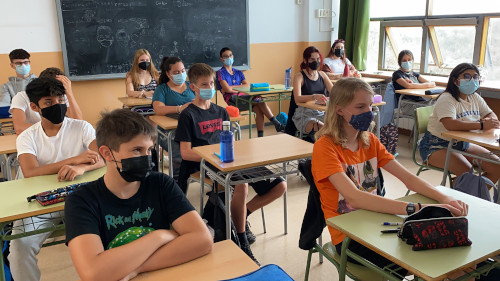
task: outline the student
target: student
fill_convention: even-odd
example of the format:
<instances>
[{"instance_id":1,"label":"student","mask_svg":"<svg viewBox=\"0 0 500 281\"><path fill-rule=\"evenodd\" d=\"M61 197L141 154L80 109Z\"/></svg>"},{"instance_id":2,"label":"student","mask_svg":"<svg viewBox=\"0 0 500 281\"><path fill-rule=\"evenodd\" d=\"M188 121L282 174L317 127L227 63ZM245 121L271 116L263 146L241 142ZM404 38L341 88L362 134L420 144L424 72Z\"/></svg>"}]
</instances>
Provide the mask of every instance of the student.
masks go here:
<instances>
[{"instance_id":1,"label":"student","mask_svg":"<svg viewBox=\"0 0 500 281\"><path fill-rule=\"evenodd\" d=\"M66 106L64 102L65 88L61 82L52 78L45 77L35 79L27 85L26 92L30 100L30 107L42 116L41 120L21 133L16 140L18 159L22 173L18 173L18 177L30 177L53 174L57 174L59 181L70 181L87 171L99 168L104 165L97 152L94 129L88 122L65 117ZM40 280L40 270L38 269L36 255L39 251L44 240L50 236L50 232L11 241L9 258L12 275L15 280ZM30 218L14 222L13 234L34 229L45 223L51 222L57 225L61 220L61 214L59 212Z\"/></svg>"},{"instance_id":2,"label":"student","mask_svg":"<svg viewBox=\"0 0 500 281\"><path fill-rule=\"evenodd\" d=\"M244 74L239 70L232 67L234 60L233 52L227 47L225 47L220 50L220 59L224 66L216 72L217 89L220 90L223 95L224 99L228 105L236 106L236 96L240 99L244 98L247 102L239 101L237 106L241 112L249 110L249 101L252 100L252 111L256 113L256 122L258 137L263 137L264 123L264 116L268 118L273 124L277 132L281 132L284 131L284 126L277 120L268 106L265 102L257 102L262 97L242 94L233 89L236 87L247 86L249 85L245 78Z\"/></svg>"},{"instance_id":3,"label":"student","mask_svg":"<svg viewBox=\"0 0 500 281\"><path fill-rule=\"evenodd\" d=\"M151 151L157 136L156 129L151 125L140 114L122 109L118 109L108 113L103 113L101 120L97 123L96 136L100 155L104 158L107 168L104 176L77 190L68 197L65 205L66 239L74 266L82 280L128 280L140 273L168 267L184 263L209 253L213 247L212 237L203 221L172 178L162 173L152 172L153 163L151 157Z\"/></svg>"},{"instance_id":4,"label":"student","mask_svg":"<svg viewBox=\"0 0 500 281\"><path fill-rule=\"evenodd\" d=\"M18 135L26 129L35 123L41 121L39 113L30 109L30 101L25 90L18 92L12 99L12 103L8 112L12 114L13 123L15 131ZM77 119L83 119L82 113L72 91L71 82L59 68L49 67L40 73L40 77L48 77L57 79L63 84L65 91L65 103L67 107L66 117Z\"/></svg>"},{"instance_id":5,"label":"student","mask_svg":"<svg viewBox=\"0 0 500 281\"><path fill-rule=\"evenodd\" d=\"M325 105L328 99L329 91L332 87L332 83L326 74L322 71L317 70L323 63L323 58L319 50L313 46L308 46L303 53L303 61L300 66L301 72L295 75L293 84L294 88L294 99L296 103L306 102L314 100L319 104ZM323 126L324 112L322 111L302 107L298 107L292 117L293 122L298 130L305 134L313 134L319 130Z\"/></svg>"},{"instance_id":6,"label":"student","mask_svg":"<svg viewBox=\"0 0 500 281\"><path fill-rule=\"evenodd\" d=\"M8 79L9 81L5 83L1 86L0 93L0 107L10 106L12 98L19 92L25 90L27 84L32 80L36 78L35 74L30 74L31 69L30 60L30 54L26 51L22 49L15 49L9 53L10 67L16 71L16 76L10 77Z\"/></svg>"},{"instance_id":7,"label":"student","mask_svg":"<svg viewBox=\"0 0 500 281\"><path fill-rule=\"evenodd\" d=\"M334 42L327 56L324 60L322 70L327 74L330 79L339 79L343 77L346 63L349 69L349 76L357 77L361 77L360 73L355 68L353 64L347 58L345 54L344 43L346 42L342 39L338 39L334 41Z\"/></svg>"},{"instance_id":8,"label":"student","mask_svg":"<svg viewBox=\"0 0 500 281\"><path fill-rule=\"evenodd\" d=\"M448 83L445 91L439 97L436 102L434 110L429 120L427 131L419 144L419 151L424 162L428 162L430 165L442 168L444 167L449 139L442 137L441 133L450 130L468 131L471 130L487 130L496 128L500 128L500 123L497 116L488 106L484 100L476 91L479 87L479 82L480 78L478 69L475 65L468 63L461 63L454 68L450 74ZM470 171L473 158L457 153L451 153L449 163L449 170L457 176ZM459 150L466 151L471 154L486 156L500 161L498 157L485 148L471 143L461 141L454 144L453 148ZM500 165L483 161L480 166L485 173L483 175L487 177L495 183L500 179Z\"/></svg>"},{"instance_id":9,"label":"student","mask_svg":"<svg viewBox=\"0 0 500 281\"><path fill-rule=\"evenodd\" d=\"M417 89L432 88L436 86L434 82L430 82L420 75L419 73L412 70L413 66L414 58L413 53L409 50L402 50L398 56L398 64L401 68L393 73L392 80L395 90L408 89ZM425 101L423 98L406 95L402 98L417 101ZM399 94L395 95L399 98Z\"/></svg>"},{"instance_id":10,"label":"student","mask_svg":"<svg viewBox=\"0 0 500 281\"><path fill-rule=\"evenodd\" d=\"M212 68L206 64L198 63L189 68L188 76L191 83L189 87L196 93L196 97L193 102L181 113L176 133L175 140L180 143L182 157L181 172L179 176L179 185L185 194L187 190L187 181L190 175L200 169L200 165L201 157L192 150L193 147L219 143L220 139L219 137L222 130L222 121L229 121L229 115L225 109L212 103L211 100L215 94L214 83L214 78L215 74ZM251 232L247 223L247 216L251 213L270 203L281 196L286 190L286 183L280 177L272 181L268 180L251 183L257 194L258 194L246 204L246 199L248 192L248 184L242 184L234 186L234 191L231 203L231 214L237 233L243 251L257 263L258 263L253 255L249 245L248 237L255 242L255 236Z\"/></svg>"},{"instance_id":11,"label":"student","mask_svg":"<svg viewBox=\"0 0 500 281\"><path fill-rule=\"evenodd\" d=\"M126 75L126 93L128 97L145 98L152 98L154 92L157 86L157 83L159 76L158 70L155 67L153 62L152 62L150 53L145 49L140 49L135 52L134 58L131 69Z\"/></svg>"},{"instance_id":12,"label":"student","mask_svg":"<svg viewBox=\"0 0 500 281\"><path fill-rule=\"evenodd\" d=\"M164 57L160 65L161 73L159 80L160 85L156 89L153 96L153 107L155 114L159 115L176 114L180 114L192 101L196 96L189 86L191 83L186 81L187 74L183 63L181 59L177 57ZM177 182L179 174L180 164L182 160L180 153L179 143L173 141L172 146L173 177ZM166 151L168 147L168 143L165 138L161 138L159 143ZM162 128L158 129L164 132Z\"/></svg>"},{"instance_id":13,"label":"student","mask_svg":"<svg viewBox=\"0 0 500 281\"><path fill-rule=\"evenodd\" d=\"M367 132L373 120L372 106L374 93L370 85L357 78L346 78L338 81L333 87L332 91L334 95L329 103L324 126L316 135L317 140L314 146L312 160L312 171L320 196L322 208L326 219L344 214L357 209L364 209L372 211L391 214L408 215L419 210L428 204L416 204L393 200L376 195L378 174L377 169L381 167L395 176L405 184L408 189L441 202L440 206L447 208L456 216L463 216L467 215L468 208L467 204L441 193L431 185L413 174L396 161L392 155L386 151L374 134ZM379 267L384 267L392 262L356 242L352 241L349 246L350 250L364 257ZM340 255L342 242L345 236L339 231L329 226L332 242Z\"/></svg>"}]
</instances>

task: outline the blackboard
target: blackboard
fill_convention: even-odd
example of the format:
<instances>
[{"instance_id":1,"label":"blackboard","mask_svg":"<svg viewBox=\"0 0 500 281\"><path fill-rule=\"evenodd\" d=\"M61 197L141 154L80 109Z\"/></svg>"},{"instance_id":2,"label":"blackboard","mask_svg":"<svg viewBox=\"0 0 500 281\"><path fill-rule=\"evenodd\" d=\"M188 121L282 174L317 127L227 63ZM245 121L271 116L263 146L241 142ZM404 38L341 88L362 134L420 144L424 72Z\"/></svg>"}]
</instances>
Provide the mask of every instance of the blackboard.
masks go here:
<instances>
[{"instance_id":1,"label":"blackboard","mask_svg":"<svg viewBox=\"0 0 500 281\"><path fill-rule=\"evenodd\" d=\"M187 68L194 63L203 62L216 68L221 66L219 52L222 47L230 47L235 55L234 66L240 69L249 69L248 13L248 0L56 0L65 71L70 80L89 80L123 78L131 67L136 50L144 48L149 51L158 70L163 56L179 56Z\"/></svg>"}]
</instances>

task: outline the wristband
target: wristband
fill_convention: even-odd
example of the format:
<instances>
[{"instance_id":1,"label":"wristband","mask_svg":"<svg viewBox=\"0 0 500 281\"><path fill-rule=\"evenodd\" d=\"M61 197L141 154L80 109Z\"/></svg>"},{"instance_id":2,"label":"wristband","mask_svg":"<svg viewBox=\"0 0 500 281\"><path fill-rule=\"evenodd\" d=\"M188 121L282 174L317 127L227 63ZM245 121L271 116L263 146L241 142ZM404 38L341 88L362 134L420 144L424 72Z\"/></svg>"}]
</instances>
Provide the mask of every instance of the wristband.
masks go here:
<instances>
[{"instance_id":1,"label":"wristband","mask_svg":"<svg viewBox=\"0 0 500 281\"><path fill-rule=\"evenodd\" d=\"M483 130L484 125L483 121L480 121L480 127L481 125L480 130Z\"/></svg>"},{"instance_id":2,"label":"wristband","mask_svg":"<svg viewBox=\"0 0 500 281\"><path fill-rule=\"evenodd\" d=\"M181 109L181 105L178 105L177 108L177 113L179 113L180 115Z\"/></svg>"}]
</instances>

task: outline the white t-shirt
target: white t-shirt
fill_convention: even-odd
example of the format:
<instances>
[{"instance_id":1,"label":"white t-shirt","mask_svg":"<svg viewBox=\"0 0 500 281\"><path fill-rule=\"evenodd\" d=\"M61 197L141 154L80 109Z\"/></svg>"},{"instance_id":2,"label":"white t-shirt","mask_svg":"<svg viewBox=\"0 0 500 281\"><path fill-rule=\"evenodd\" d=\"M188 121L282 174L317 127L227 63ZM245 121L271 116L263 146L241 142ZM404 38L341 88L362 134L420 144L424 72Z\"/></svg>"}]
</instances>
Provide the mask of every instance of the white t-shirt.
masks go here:
<instances>
[{"instance_id":1,"label":"white t-shirt","mask_svg":"<svg viewBox=\"0 0 500 281\"><path fill-rule=\"evenodd\" d=\"M11 105L9 111L11 115L14 108L16 108L22 110L26 115L26 122L32 124L41 121L41 118L39 113L34 111L30 108L30 103L29 98L26 93L25 91L20 91L12 98ZM64 95L65 102L68 107L69 107L69 103L66 95Z\"/></svg>"},{"instance_id":2,"label":"white t-shirt","mask_svg":"<svg viewBox=\"0 0 500 281\"><path fill-rule=\"evenodd\" d=\"M91 124L85 121L65 117L61 127L57 135L49 138L45 133L39 121L21 133L17 138L16 143L18 156L27 153L34 155L38 162L39 166L55 163L79 155L89 149L90 143L95 140L95 131Z\"/></svg>"},{"instance_id":3,"label":"white t-shirt","mask_svg":"<svg viewBox=\"0 0 500 281\"><path fill-rule=\"evenodd\" d=\"M434 135L443 139L451 140L440 135L441 133L447 131L446 129L440 120L449 117L456 120L478 122L492 111L481 96L476 93L469 95L467 101L460 98L460 102L455 99L450 93L444 92L437 100L432 114L430 117L428 125L428 131Z\"/></svg>"},{"instance_id":4,"label":"white t-shirt","mask_svg":"<svg viewBox=\"0 0 500 281\"><path fill-rule=\"evenodd\" d=\"M336 74L340 74L344 73L345 65L341 59L334 59L327 57L328 58L324 58L323 63L329 66L332 71ZM346 57L346 63L349 65L351 65L351 63Z\"/></svg>"}]
</instances>

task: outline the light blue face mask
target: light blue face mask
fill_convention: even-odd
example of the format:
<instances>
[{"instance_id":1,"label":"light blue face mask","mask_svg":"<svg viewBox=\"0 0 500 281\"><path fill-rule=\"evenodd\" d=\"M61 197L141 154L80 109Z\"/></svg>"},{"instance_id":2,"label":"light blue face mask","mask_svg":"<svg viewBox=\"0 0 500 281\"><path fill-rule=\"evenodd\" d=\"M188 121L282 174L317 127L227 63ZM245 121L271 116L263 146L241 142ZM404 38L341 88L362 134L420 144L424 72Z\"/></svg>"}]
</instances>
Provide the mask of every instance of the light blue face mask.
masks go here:
<instances>
[{"instance_id":1,"label":"light blue face mask","mask_svg":"<svg viewBox=\"0 0 500 281\"><path fill-rule=\"evenodd\" d=\"M176 74L171 77L174 79L172 79L175 84L177 85L181 85L185 82L187 77L187 73L185 72L181 72L183 73Z\"/></svg>"},{"instance_id":2,"label":"light blue face mask","mask_svg":"<svg viewBox=\"0 0 500 281\"><path fill-rule=\"evenodd\" d=\"M30 65L27 65L24 64L20 65L16 65L16 74L17 72L20 76L21 75L25 76L29 74L30 70L31 70Z\"/></svg>"},{"instance_id":3,"label":"light blue face mask","mask_svg":"<svg viewBox=\"0 0 500 281\"><path fill-rule=\"evenodd\" d=\"M232 66L234 62L234 58L233 57L229 57L229 58L224 59L224 61L223 61L225 65L230 66Z\"/></svg>"},{"instance_id":4,"label":"light blue face mask","mask_svg":"<svg viewBox=\"0 0 500 281\"><path fill-rule=\"evenodd\" d=\"M477 81L473 79L468 80L464 79L460 79L460 84L458 87L460 92L466 95L470 95L476 92L476 91L479 87L479 81Z\"/></svg>"},{"instance_id":5,"label":"light blue face mask","mask_svg":"<svg viewBox=\"0 0 500 281\"><path fill-rule=\"evenodd\" d=\"M411 70L413 65L412 61L405 61L407 62L402 62L401 65L402 68L407 70Z\"/></svg>"},{"instance_id":6,"label":"light blue face mask","mask_svg":"<svg viewBox=\"0 0 500 281\"><path fill-rule=\"evenodd\" d=\"M205 89L200 88L200 98L204 100L211 100L214 96L216 92L217 91L213 88Z\"/></svg>"}]
</instances>

